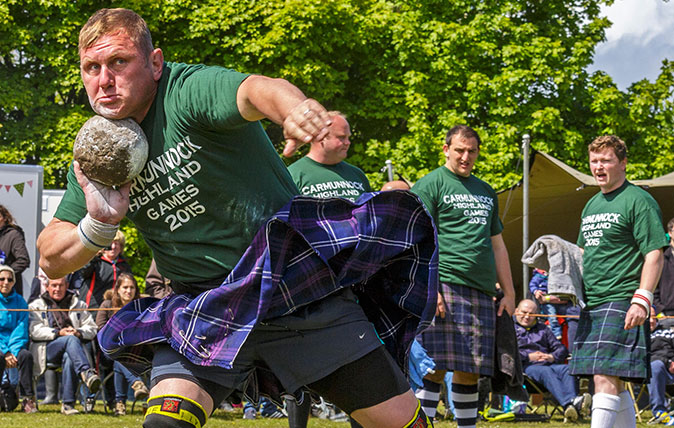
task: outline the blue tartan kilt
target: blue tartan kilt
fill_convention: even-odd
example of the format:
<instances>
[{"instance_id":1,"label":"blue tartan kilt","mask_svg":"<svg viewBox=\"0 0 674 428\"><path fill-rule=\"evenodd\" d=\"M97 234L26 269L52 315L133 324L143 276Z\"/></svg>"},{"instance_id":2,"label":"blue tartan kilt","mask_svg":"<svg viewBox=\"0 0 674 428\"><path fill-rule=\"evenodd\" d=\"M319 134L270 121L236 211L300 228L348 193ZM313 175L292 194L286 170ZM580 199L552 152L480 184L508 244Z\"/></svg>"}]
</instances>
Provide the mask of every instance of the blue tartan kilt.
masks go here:
<instances>
[{"instance_id":1,"label":"blue tartan kilt","mask_svg":"<svg viewBox=\"0 0 674 428\"><path fill-rule=\"evenodd\" d=\"M595 374L615 376L627 381L640 382L651 377L650 368L650 330L648 320L644 325L627 330L624 329L625 316L630 306L630 300L614 302L609 302L590 309L584 309L581 313L574 343L575 347L570 363L570 374L581 376L590 376Z\"/></svg>"},{"instance_id":2,"label":"blue tartan kilt","mask_svg":"<svg viewBox=\"0 0 674 428\"><path fill-rule=\"evenodd\" d=\"M483 376L493 376L494 368L495 334L495 324L496 308L492 297L478 290L464 286L441 283L440 287L446 306L446 314L444 319L436 316L432 325L421 334L421 341L423 346L436 365L436 369L479 374Z\"/></svg>"}]
</instances>

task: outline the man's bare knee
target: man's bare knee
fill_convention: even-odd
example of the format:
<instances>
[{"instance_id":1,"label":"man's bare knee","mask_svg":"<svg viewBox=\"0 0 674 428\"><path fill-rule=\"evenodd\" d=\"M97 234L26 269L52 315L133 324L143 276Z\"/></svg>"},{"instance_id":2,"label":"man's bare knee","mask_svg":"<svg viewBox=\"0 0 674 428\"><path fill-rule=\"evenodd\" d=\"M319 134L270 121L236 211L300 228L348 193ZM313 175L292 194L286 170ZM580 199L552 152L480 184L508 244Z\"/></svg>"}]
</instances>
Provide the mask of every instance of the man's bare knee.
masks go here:
<instances>
[{"instance_id":1,"label":"man's bare knee","mask_svg":"<svg viewBox=\"0 0 674 428\"><path fill-rule=\"evenodd\" d=\"M453 374L452 383L464 385L473 385L477 384L480 376L476 373L471 373L456 371Z\"/></svg>"},{"instance_id":2,"label":"man's bare knee","mask_svg":"<svg viewBox=\"0 0 674 428\"><path fill-rule=\"evenodd\" d=\"M613 395L617 395L625 390L624 382L619 378L614 376L600 375L594 375L593 379L595 386L595 392L609 394Z\"/></svg>"},{"instance_id":3,"label":"man's bare knee","mask_svg":"<svg viewBox=\"0 0 674 428\"><path fill-rule=\"evenodd\" d=\"M356 410L350 414L359 424L366 428L401 428L407 425L414 417L417 409L418 401L411 390L370 407Z\"/></svg>"},{"instance_id":4,"label":"man's bare knee","mask_svg":"<svg viewBox=\"0 0 674 428\"><path fill-rule=\"evenodd\" d=\"M201 405L206 413L206 415L210 415L213 411L214 405L212 398L209 393L204 390L198 385L190 380L179 378L168 378L160 380L155 386L153 386L149 394L150 398L165 395L177 395L185 397L195 401Z\"/></svg>"},{"instance_id":5,"label":"man's bare knee","mask_svg":"<svg viewBox=\"0 0 674 428\"><path fill-rule=\"evenodd\" d=\"M433 373L430 373L423 377L426 379L430 381L438 384L442 384L444 382L444 378L446 373L446 370L437 370Z\"/></svg>"}]
</instances>

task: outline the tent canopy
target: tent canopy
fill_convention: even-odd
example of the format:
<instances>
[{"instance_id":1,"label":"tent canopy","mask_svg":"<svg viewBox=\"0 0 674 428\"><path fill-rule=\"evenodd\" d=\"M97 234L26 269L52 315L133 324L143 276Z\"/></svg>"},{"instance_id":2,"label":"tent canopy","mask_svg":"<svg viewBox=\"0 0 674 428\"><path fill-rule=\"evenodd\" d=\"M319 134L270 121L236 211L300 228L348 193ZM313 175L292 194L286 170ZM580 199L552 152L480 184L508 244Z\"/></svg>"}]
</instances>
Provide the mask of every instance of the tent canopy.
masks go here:
<instances>
[{"instance_id":1,"label":"tent canopy","mask_svg":"<svg viewBox=\"0 0 674 428\"><path fill-rule=\"evenodd\" d=\"M573 243L577 240L582 210L587 202L599 189L593 177L576 170L553 157L541 152L533 151L529 179L529 245L541 235L553 234ZM504 225L503 237L509 252L511 268L518 300L522 298L522 264L520 260L524 251L522 242L523 230L523 183L521 181L511 188L498 193L498 200L501 219ZM656 200L661 208L664 225L674 214L674 172L654 179L630 181L648 191Z\"/></svg>"}]
</instances>

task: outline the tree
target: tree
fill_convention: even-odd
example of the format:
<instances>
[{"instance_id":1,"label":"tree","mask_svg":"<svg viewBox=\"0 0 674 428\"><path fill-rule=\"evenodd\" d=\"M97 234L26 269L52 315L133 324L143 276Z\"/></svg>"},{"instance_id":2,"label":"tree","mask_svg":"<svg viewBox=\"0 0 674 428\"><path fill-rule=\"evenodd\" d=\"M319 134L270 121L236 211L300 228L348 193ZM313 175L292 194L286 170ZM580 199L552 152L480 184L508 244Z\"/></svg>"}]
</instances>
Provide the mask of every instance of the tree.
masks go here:
<instances>
[{"instance_id":1,"label":"tree","mask_svg":"<svg viewBox=\"0 0 674 428\"><path fill-rule=\"evenodd\" d=\"M548 152L575 167L587 170L586 145L596 136L610 131L624 137L630 148L630 176L637 178L668 172L674 168L672 110L673 65L665 60L657 82L639 81L622 93L603 71L589 75L586 69L611 22L600 16L600 6L613 0L506 0L495 2L452 0L392 1L382 0L229 0L112 1L10 0L0 4L0 155L4 162L44 165L46 187L63 187L73 139L82 123L92 114L78 76L77 31L98 7L128 7L140 12L149 24L156 46L162 48L168 61L199 62L287 79L330 108L346 113L354 131L350 161L368 172L375 188L384 180L379 170L389 158L404 176L414 181L442 163L441 148L445 131L458 122L477 128L484 142L475 174L501 189L512 184L522 175L517 169L521 135L531 133L534 148ZM279 126L267 124L267 130L278 149L283 145Z\"/></svg>"}]
</instances>

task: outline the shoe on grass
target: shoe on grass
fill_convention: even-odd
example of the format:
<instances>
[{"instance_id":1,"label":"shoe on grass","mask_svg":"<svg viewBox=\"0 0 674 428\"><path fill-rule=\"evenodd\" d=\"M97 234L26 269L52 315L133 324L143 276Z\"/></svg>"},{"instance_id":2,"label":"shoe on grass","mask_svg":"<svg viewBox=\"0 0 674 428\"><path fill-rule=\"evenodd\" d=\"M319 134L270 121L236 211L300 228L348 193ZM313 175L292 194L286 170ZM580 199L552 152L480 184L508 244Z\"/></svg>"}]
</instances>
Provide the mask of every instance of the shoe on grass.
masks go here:
<instances>
[{"instance_id":1,"label":"shoe on grass","mask_svg":"<svg viewBox=\"0 0 674 428\"><path fill-rule=\"evenodd\" d=\"M34 413L38 412L38 409L37 404L34 398L32 397L27 397L22 399L22 410L26 413Z\"/></svg>"},{"instance_id":2,"label":"shoe on grass","mask_svg":"<svg viewBox=\"0 0 674 428\"><path fill-rule=\"evenodd\" d=\"M92 394L95 394L99 389L101 382L100 378L93 369L90 368L80 373L82 379L84 383Z\"/></svg>"},{"instance_id":3,"label":"shoe on grass","mask_svg":"<svg viewBox=\"0 0 674 428\"><path fill-rule=\"evenodd\" d=\"M117 401L115 404L115 408L114 413L115 416L122 416L126 415L126 405L125 403L121 401Z\"/></svg>"},{"instance_id":4,"label":"shoe on grass","mask_svg":"<svg viewBox=\"0 0 674 428\"><path fill-rule=\"evenodd\" d=\"M149 394L149 391L146 385L140 380L136 380L131 386L131 387L134 392L134 399L139 400L143 400L147 398Z\"/></svg>"},{"instance_id":5,"label":"shoe on grass","mask_svg":"<svg viewBox=\"0 0 674 428\"><path fill-rule=\"evenodd\" d=\"M575 406L572 404L568 404L570 405L567 405L564 411L564 422L573 422L577 421L578 417L578 413Z\"/></svg>"},{"instance_id":6,"label":"shoe on grass","mask_svg":"<svg viewBox=\"0 0 674 428\"><path fill-rule=\"evenodd\" d=\"M65 415L74 415L80 413L77 409L74 408L73 403L63 403L61 407L61 413Z\"/></svg>"}]
</instances>

